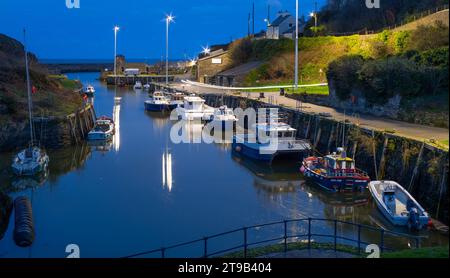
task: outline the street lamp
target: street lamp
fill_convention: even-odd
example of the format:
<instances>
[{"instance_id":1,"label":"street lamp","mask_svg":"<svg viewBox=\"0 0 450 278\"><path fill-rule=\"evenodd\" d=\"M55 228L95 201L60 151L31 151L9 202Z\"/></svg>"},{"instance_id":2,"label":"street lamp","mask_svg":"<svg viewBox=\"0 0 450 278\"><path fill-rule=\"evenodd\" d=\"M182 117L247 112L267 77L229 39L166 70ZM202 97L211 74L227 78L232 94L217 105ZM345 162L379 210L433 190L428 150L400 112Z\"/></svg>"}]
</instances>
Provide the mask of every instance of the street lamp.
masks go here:
<instances>
[{"instance_id":1,"label":"street lamp","mask_svg":"<svg viewBox=\"0 0 450 278\"><path fill-rule=\"evenodd\" d=\"M202 53L205 55L209 55L211 53L211 49L207 46L206 47L202 47Z\"/></svg>"},{"instance_id":2,"label":"street lamp","mask_svg":"<svg viewBox=\"0 0 450 278\"><path fill-rule=\"evenodd\" d=\"M169 81L168 72L169 74L169 26L171 22L174 22L174 18L175 18L172 14L168 14L170 15L167 15L165 20L166 22L166 85L168 85Z\"/></svg>"},{"instance_id":3,"label":"street lamp","mask_svg":"<svg viewBox=\"0 0 450 278\"><path fill-rule=\"evenodd\" d=\"M118 26L115 26L113 30L114 30L114 72L115 78L117 75L117 34L120 29Z\"/></svg>"},{"instance_id":4,"label":"street lamp","mask_svg":"<svg viewBox=\"0 0 450 278\"><path fill-rule=\"evenodd\" d=\"M314 17L315 21L315 28L317 28L318 20L318 16L316 12L311 12L310 15L310 17Z\"/></svg>"}]
</instances>

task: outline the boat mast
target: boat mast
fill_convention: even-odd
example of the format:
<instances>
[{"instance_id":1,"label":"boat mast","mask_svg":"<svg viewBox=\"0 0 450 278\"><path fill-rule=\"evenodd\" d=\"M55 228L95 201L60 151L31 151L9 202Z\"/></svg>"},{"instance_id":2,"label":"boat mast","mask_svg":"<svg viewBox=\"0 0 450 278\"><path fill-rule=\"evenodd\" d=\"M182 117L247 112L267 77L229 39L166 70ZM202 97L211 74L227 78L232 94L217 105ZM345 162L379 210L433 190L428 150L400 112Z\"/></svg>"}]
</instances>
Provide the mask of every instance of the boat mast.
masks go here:
<instances>
[{"instance_id":1,"label":"boat mast","mask_svg":"<svg viewBox=\"0 0 450 278\"><path fill-rule=\"evenodd\" d=\"M30 133L30 139L31 139L30 143L30 147L33 147L34 142L34 132L33 128L32 111L32 106L31 89L31 85L29 72L28 57L28 53L26 43L26 31L24 28L24 44L25 58L26 74L27 84L28 104L29 115Z\"/></svg>"}]
</instances>

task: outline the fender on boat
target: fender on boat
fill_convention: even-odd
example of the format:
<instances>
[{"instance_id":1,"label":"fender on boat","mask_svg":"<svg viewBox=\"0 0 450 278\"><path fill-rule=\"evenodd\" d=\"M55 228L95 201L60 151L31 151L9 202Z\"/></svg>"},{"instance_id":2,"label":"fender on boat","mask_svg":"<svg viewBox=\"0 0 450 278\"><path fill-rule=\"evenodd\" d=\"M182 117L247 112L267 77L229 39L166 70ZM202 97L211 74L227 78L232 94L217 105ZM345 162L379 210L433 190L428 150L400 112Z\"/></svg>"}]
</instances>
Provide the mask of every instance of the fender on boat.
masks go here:
<instances>
[{"instance_id":1,"label":"fender on boat","mask_svg":"<svg viewBox=\"0 0 450 278\"><path fill-rule=\"evenodd\" d=\"M31 203L29 199L25 197L19 197L14 200L15 220L14 235L13 235L16 245L23 247L28 247L33 243L35 236L34 226L33 219Z\"/></svg>"}]
</instances>

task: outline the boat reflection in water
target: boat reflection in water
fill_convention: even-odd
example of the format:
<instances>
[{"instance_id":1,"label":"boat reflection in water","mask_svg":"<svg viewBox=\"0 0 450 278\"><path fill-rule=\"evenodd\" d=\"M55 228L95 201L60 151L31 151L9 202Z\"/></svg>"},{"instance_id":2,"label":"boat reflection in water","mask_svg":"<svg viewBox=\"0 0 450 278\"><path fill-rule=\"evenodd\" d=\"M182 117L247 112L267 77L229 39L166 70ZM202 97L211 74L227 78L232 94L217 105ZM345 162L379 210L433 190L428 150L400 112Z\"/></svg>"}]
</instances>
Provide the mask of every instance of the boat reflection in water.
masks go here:
<instances>
[{"instance_id":1,"label":"boat reflection in water","mask_svg":"<svg viewBox=\"0 0 450 278\"><path fill-rule=\"evenodd\" d=\"M161 130L165 127L170 123L170 113L168 112L158 112L146 111L145 114L150 117L153 123L152 126L154 130Z\"/></svg>"}]
</instances>

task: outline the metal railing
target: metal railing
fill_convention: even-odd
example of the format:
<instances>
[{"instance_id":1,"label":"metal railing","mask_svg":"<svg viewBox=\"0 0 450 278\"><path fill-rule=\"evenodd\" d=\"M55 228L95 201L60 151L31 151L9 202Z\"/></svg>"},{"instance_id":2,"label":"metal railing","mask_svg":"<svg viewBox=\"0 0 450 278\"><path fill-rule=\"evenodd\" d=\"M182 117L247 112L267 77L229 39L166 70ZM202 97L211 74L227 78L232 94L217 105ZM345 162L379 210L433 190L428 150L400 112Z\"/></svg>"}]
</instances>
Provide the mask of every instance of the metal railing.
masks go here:
<instances>
[{"instance_id":1,"label":"metal railing","mask_svg":"<svg viewBox=\"0 0 450 278\"><path fill-rule=\"evenodd\" d=\"M319 238L329 240L324 243L331 244L334 251L338 251L340 245L343 245L354 248L357 253L361 255L363 248L373 244L377 244L381 252L400 250L400 248L391 247L387 245L386 237L391 236L396 238L395 243L400 239L406 240L408 248L420 248L421 242L424 236L414 236L365 225L357 224L345 221L316 218L299 219L287 220L256 225L233 230L182 243L138 253L124 257L125 258L135 258L147 256L155 256L161 258L167 258L167 252L185 247L200 245L201 258L208 258L233 252L241 252L243 258L247 258L250 250L255 247L263 247L271 245L282 244L284 253L288 252L290 243L304 243L307 249L312 249L312 245L316 242L314 239ZM223 238L233 234L240 234L241 239L241 243L237 245L218 250L211 250L210 245L211 240ZM268 227L279 226L282 225L282 232L276 236L269 237L254 241L249 241L250 231ZM319 233L314 231L313 226L316 222L333 224L333 232L328 234ZM306 233L297 233L289 234L288 224L301 224L307 226ZM353 228L355 237L340 235L338 231L343 225L347 225ZM377 242L368 242L363 240L363 231L375 233L378 237ZM338 244L338 240L352 244Z\"/></svg>"}]
</instances>

